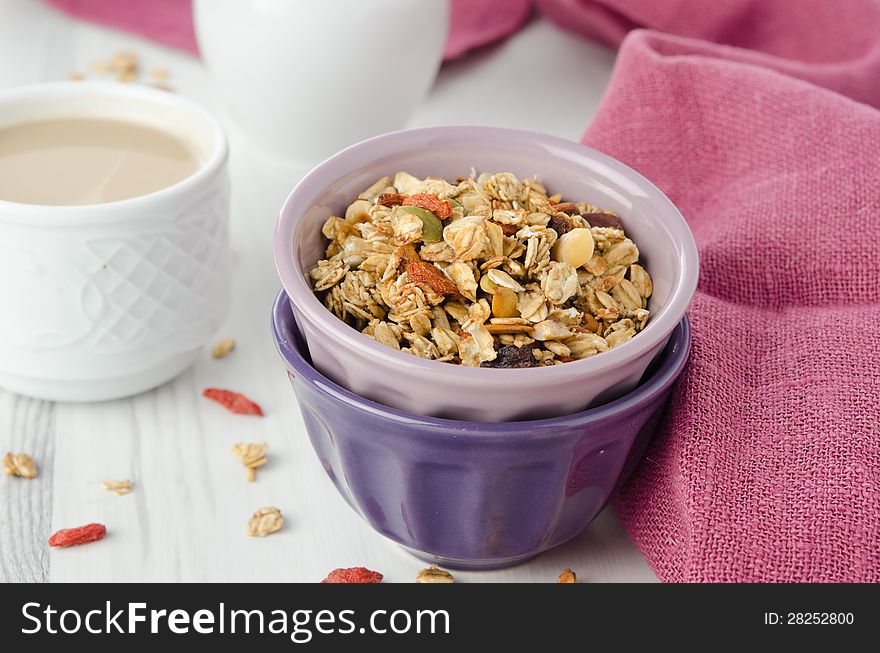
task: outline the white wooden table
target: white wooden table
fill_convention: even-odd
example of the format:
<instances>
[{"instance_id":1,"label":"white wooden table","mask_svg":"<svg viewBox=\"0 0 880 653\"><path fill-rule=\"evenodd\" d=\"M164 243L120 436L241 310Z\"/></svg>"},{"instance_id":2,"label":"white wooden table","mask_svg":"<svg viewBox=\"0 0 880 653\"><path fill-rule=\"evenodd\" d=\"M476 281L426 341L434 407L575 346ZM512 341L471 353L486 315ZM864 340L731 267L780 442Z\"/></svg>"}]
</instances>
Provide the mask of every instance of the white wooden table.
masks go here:
<instances>
[{"instance_id":1,"label":"white wooden table","mask_svg":"<svg viewBox=\"0 0 880 653\"><path fill-rule=\"evenodd\" d=\"M298 409L269 334L270 309L279 285L273 265L271 243L276 212L302 171L258 153L230 126L233 190L232 233L235 266L231 315L221 335L237 338L239 348L226 360L214 361L207 352L192 369L165 386L132 399L98 404L56 404L25 398L0 390L0 451L26 451L35 457L41 469L35 481L0 476L0 581L317 581L334 567L364 565L382 571L389 582L410 582L424 564L371 530L339 497L311 450ZM544 21L535 21L509 41L445 66L430 97L411 123L416 126L456 123L479 123L539 130L577 140L595 110L610 73L614 55L606 49L563 33ZM125 34L71 20L34 0L0 0L0 89L65 78L123 50L139 51L144 67L167 67L176 91L209 107L228 125L198 60ZM517 568L492 572L457 572L460 582L551 581L565 566L575 569L583 582L657 580L612 513L607 510L577 539ZM230 415L199 396L205 386L235 387L260 401L268 413L262 420ZM52 531L93 521L108 524L109 534L103 543L50 553L45 541ZM253 484L244 483L244 470L229 450L238 441L269 442L270 461ZM264 505L280 506L287 521L282 531L265 539L248 538L243 529L253 510ZM472 98L502 95L528 77L540 78L550 89L564 90L565 102L548 102L539 94L520 94L515 102L477 102ZM131 478L135 492L121 498L100 488L102 480Z\"/></svg>"}]
</instances>

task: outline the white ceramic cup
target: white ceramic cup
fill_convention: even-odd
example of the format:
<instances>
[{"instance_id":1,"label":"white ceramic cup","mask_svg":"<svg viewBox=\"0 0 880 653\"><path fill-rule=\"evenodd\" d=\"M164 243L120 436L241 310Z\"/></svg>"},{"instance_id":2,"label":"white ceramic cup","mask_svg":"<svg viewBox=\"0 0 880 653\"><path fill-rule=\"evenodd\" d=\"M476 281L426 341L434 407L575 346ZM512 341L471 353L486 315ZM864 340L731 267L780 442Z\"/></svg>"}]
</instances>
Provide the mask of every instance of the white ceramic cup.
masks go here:
<instances>
[{"instance_id":1,"label":"white ceramic cup","mask_svg":"<svg viewBox=\"0 0 880 653\"><path fill-rule=\"evenodd\" d=\"M200 53L236 125L260 147L286 159L312 164L353 143L381 133L403 128L433 83L441 61L449 24L449 0L194 0L194 21Z\"/></svg>"},{"instance_id":2,"label":"white ceramic cup","mask_svg":"<svg viewBox=\"0 0 880 653\"><path fill-rule=\"evenodd\" d=\"M125 200L93 205L61 206L32 205L0 201L0 387L19 393L51 400L78 401L106 400L135 394L162 384L188 367L224 319L228 307L227 236L229 190L226 139L216 120L191 102L165 92L132 85L85 82L60 82L0 92L0 127L42 119L88 117L131 121L160 129L189 143L201 163L197 171L186 179L158 191Z\"/></svg>"}]
</instances>

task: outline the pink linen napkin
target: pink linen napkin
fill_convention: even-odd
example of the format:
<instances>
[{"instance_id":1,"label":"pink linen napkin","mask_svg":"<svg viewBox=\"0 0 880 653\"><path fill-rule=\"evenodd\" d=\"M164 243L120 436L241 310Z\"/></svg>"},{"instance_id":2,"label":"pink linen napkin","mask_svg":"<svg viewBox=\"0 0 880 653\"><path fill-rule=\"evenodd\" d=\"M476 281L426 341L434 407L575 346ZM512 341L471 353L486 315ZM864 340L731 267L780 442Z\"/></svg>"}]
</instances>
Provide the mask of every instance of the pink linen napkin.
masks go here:
<instances>
[{"instance_id":1,"label":"pink linen napkin","mask_svg":"<svg viewBox=\"0 0 880 653\"><path fill-rule=\"evenodd\" d=\"M135 33L150 39L197 54L197 48L192 21L191 0L46 0L57 7L76 17ZM525 22L532 10L532 0L452 0L452 15L449 35L444 53L445 60L456 58L473 49L500 39L515 31Z\"/></svg>"},{"instance_id":2,"label":"pink linen napkin","mask_svg":"<svg viewBox=\"0 0 880 653\"><path fill-rule=\"evenodd\" d=\"M677 0L540 0L540 9L562 25L613 44L623 40L610 88L583 141L626 162L659 185L680 208L696 235L702 264L699 288L690 312L694 332L693 354L649 453L615 504L630 533L662 581L880 581L880 196L880 112L868 105L880 105L880 4L871 1L825 2L818 0L715 0L711 3ZM642 25L661 31L626 31Z\"/></svg>"},{"instance_id":3,"label":"pink linen napkin","mask_svg":"<svg viewBox=\"0 0 880 653\"><path fill-rule=\"evenodd\" d=\"M700 286L690 313L694 332L693 356L646 458L616 503L618 513L655 572L663 581L880 581L880 208L880 100L880 3L869 0L661 0L536 0L540 10L563 27L621 48L611 86L583 141L624 161L657 183L681 209L695 233L702 259ZM50 0L77 14L194 51L188 0ZM528 0L456 0L447 58L516 30L530 11Z\"/></svg>"}]
</instances>

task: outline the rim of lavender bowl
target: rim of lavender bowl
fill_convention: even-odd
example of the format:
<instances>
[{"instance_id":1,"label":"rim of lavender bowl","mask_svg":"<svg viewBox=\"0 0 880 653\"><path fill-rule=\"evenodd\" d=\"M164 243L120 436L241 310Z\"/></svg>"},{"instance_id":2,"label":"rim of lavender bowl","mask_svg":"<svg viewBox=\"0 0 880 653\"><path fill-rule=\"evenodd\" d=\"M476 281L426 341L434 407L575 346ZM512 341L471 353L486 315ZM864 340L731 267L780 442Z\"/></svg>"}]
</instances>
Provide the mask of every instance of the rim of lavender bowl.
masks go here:
<instances>
[{"instance_id":1,"label":"rim of lavender bowl","mask_svg":"<svg viewBox=\"0 0 880 653\"><path fill-rule=\"evenodd\" d=\"M610 156L576 142L545 134L523 130L473 125L449 125L444 126L402 130L376 136L347 147L316 166L297 183L281 208L275 231L274 252L276 267L285 290L313 326L339 342L349 350L357 351L387 364L441 378L447 383L522 382L524 375L536 383L572 381L587 375L596 375L640 357L675 329L687 310L696 289L699 273L699 256L692 232L678 209L656 185L636 171ZM416 139L437 138L466 138L473 133L472 140L500 139L508 141L524 140L552 150L572 161L589 161L593 167L604 168L607 176L623 178L637 187L666 216L662 223L680 244L679 277L672 289L668 304L651 319L643 331L629 341L602 354L562 365L510 370L448 365L416 357L390 348L363 334L335 316L317 298L293 253L293 245L302 213L322 190L345 174L371 164L375 159L392 153Z\"/></svg>"},{"instance_id":2,"label":"rim of lavender bowl","mask_svg":"<svg viewBox=\"0 0 880 653\"><path fill-rule=\"evenodd\" d=\"M378 403L351 392L322 375L300 351L307 346L300 332L286 291L282 289L276 298L273 308L272 330L276 348L290 370L319 392L358 410L400 423L417 424L435 429L456 429L469 432L468 435L513 435L520 431L523 435L536 436L535 430L543 430L542 436L553 437L560 425L573 426L612 419L649 403L668 390L681 374L689 358L692 341L691 327L686 314L674 329L668 342L648 368L649 378L630 392L611 402L568 415L541 419L504 422L473 422L413 414Z\"/></svg>"}]
</instances>

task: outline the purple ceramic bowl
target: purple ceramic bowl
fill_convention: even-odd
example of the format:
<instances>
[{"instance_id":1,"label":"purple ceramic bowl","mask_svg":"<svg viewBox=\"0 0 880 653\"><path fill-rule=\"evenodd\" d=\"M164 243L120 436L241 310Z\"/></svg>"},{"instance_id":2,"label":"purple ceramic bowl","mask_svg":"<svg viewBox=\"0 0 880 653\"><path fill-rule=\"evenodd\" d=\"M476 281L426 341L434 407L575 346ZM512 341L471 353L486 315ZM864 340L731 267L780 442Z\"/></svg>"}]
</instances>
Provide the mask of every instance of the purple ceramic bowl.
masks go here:
<instances>
[{"instance_id":1,"label":"purple ceramic bowl","mask_svg":"<svg viewBox=\"0 0 880 653\"><path fill-rule=\"evenodd\" d=\"M684 317L636 390L608 404L568 416L542 420L491 424L448 420L405 413L359 397L321 375L312 365L284 291L274 305L274 336L298 400L310 440L324 468L345 500L377 531L421 557L452 568L494 568L516 564L569 540L586 527L630 474L645 451L673 385L687 362L691 339L688 321Z\"/></svg>"},{"instance_id":2,"label":"purple ceramic bowl","mask_svg":"<svg viewBox=\"0 0 880 653\"><path fill-rule=\"evenodd\" d=\"M684 315L694 293L698 275L698 257L694 239L682 215L660 190L632 169L606 155L570 141L531 132L487 127L450 126L405 131L379 136L348 148L314 168L295 188L282 208L276 232L275 251L276 265L317 370L358 395L410 412L456 419L491 422L566 415L620 396L634 387ZM421 177L433 175L451 179L468 173L472 165L479 171L509 171L521 178L536 176L553 192L619 212L628 233L641 249L641 260L653 277L654 291L648 306L653 315L645 330L626 344L591 358L544 368L502 370L466 367L426 360L386 347L340 321L320 303L308 283L307 272L323 254L326 244L320 228L330 215L341 215L358 194L381 177L403 170Z\"/></svg>"}]
</instances>

